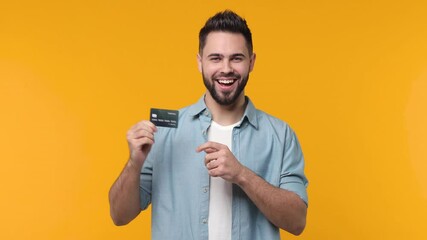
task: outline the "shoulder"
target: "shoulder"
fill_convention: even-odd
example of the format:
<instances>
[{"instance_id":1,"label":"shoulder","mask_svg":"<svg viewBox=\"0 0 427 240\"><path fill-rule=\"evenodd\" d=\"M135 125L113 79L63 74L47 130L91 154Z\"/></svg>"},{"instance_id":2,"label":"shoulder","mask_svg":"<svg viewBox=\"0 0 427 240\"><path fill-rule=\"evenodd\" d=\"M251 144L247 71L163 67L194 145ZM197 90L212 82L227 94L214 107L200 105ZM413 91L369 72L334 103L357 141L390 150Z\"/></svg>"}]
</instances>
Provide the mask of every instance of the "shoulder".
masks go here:
<instances>
[{"instance_id":1,"label":"shoulder","mask_svg":"<svg viewBox=\"0 0 427 240\"><path fill-rule=\"evenodd\" d=\"M281 119L265 112L261 110L257 109L256 108L258 122L261 128L264 127L268 127L283 131L285 130L289 130L291 129L288 123Z\"/></svg>"},{"instance_id":2,"label":"shoulder","mask_svg":"<svg viewBox=\"0 0 427 240\"><path fill-rule=\"evenodd\" d=\"M249 97L246 97L247 104L244 115L253 126L258 129L269 128L280 128L278 129L288 128L288 124L284 121L257 108L256 108L254 104Z\"/></svg>"},{"instance_id":3,"label":"shoulder","mask_svg":"<svg viewBox=\"0 0 427 240\"><path fill-rule=\"evenodd\" d=\"M279 118L265 112L261 110L257 109L256 112L258 123L258 131L263 132L268 135L273 135L285 142L289 142L296 139L296 135L295 133L289 124L285 121Z\"/></svg>"},{"instance_id":4,"label":"shoulder","mask_svg":"<svg viewBox=\"0 0 427 240\"><path fill-rule=\"evenodd\" d=\"M204 96L202 96L198 101L191 105L179 109L179 117L182 118L188 118L186 117L194 118L206 109L206 106L204 100Z\"/></svg>"}]
</instances>

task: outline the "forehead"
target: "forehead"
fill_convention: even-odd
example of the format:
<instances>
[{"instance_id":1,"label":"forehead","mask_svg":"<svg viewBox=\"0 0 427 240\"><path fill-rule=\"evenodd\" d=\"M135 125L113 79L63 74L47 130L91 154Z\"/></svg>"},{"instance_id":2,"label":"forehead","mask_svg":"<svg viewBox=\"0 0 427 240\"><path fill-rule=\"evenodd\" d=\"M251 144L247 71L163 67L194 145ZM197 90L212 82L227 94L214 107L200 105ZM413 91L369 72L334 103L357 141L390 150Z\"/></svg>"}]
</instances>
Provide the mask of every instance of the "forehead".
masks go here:
<instances>
[{"instance_id":1,"label":"forehead","mask_svg":"<svg viewBox=\"0 0 427 240\"><path fill-rule=\"evenodd\" d=\"M207 35L205 45L203 49L203 55L208 55L214 53L224 54L224 55L240 53L246 55L250 55L247 46L246 41L243 35L239 33L223 32L212 32Z\"/></svg>"}]
</instances>

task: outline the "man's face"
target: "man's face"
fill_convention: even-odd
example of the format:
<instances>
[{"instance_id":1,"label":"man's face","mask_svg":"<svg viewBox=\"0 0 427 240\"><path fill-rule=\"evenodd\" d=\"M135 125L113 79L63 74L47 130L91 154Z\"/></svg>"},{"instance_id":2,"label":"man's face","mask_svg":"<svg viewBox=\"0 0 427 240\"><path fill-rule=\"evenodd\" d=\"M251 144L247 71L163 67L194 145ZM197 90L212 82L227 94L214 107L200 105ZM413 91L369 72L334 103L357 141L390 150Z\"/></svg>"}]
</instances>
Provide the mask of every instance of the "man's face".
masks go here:
<instances>
[{"instance_id":1,"label":"man's face","mask_svg":"<svg viewBox=\"0 0 427 240\"><path fill-rule=\"evenodd\" d=\"M232 104L240 97L244 97L243 91L248 80L249 74L253 68L255 59L255 55L250 55L246 43L245 39L242 34L225 32L210 32L206 39L206 43L202 51L198 56L198 65L203 77L204 83L213 99L220 105L228 105Z\"/></svg>"}]
</instances>

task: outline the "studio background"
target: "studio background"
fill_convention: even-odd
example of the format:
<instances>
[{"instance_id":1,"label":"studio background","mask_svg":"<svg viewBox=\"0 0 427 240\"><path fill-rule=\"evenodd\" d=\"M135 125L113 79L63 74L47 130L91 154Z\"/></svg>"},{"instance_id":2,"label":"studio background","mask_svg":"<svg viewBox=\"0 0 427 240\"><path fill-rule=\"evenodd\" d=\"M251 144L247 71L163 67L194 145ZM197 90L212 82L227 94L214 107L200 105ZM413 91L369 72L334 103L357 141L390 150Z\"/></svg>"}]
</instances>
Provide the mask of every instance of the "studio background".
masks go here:
<instances>
[{"instance_id":1,"label":"studio background","mask_svg":"<svg viewBox=\"0 0 427 240\"><path fill-rule=\"evenodd\" d=\"M231 9L246 18L252 31L257 61L246 91L257 107L288 122L296 132L303 148L306 162L306 174L310 181L308 218L305 232L298 238L282 232L283 239L317 239L321 240L360 239L427 239L427 160L427 3L423 1L337 1L213 1L209 0L177 1L93 1L11 1L1 0L0 5L0 178L1 187L0 208L0 239L150 239L150 210L144 212L132 223L123 227L114 226L109 216L108 191L127 160L128 153L125 135L129 127L148 116L150 107L177 109L193 103L204 93L204 86L197 68L198 32L208 17L221 10Z\"/></svg>"}]
</instances>

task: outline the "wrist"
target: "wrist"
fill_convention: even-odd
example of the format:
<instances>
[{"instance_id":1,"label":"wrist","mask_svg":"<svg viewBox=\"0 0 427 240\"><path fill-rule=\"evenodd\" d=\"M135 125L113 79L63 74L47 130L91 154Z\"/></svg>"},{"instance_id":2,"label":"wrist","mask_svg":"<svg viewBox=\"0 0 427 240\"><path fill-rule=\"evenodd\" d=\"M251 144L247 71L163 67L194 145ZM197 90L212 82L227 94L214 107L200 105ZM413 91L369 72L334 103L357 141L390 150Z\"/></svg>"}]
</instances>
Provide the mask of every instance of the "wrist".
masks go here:
<instances>
[{"instance_id":1,"label":"wrist","mask_svg":"<svg viewBox=\"0 0 427 240\"><path fill-rule=\"evenodd\" d=\"M130 157L127 163L127 167L135 171L141 171L141 169L143 165L144 161L138 161L131 158Z\"/></svg>"},{"instance_id":2,"label":"wrist","mask_svg":"<svg viewBox=\"0 0 427 240\"><path fill-rule=\"evenodd\" d=\"M249 169L243 166L240 172L237 176L236 181L235 183L242 188L244 188L248 183L253 174L253 172Z\"/></svg>"}]
</instances>

